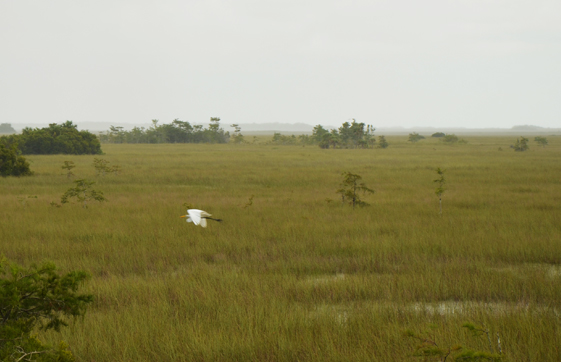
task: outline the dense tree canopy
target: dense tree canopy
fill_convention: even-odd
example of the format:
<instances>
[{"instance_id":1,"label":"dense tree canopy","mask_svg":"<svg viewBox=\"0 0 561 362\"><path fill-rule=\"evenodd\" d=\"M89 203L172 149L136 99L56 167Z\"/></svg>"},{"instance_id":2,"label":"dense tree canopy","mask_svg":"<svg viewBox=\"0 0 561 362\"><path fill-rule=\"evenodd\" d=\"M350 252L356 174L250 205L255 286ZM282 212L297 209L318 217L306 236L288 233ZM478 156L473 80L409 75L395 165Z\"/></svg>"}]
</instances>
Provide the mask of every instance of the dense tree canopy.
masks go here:
<instances>
[{"instance_id":1,"label":"dense tree canopy","mask_svg":"<svg viewBox=\"0 0 561 362\"><path fill-rule=\"evenodd\" d=\"M100 142L96 136L88 131L78 131L76 126L70 120L60 124L49 124L49 127L32 129L28 127L23 129L21 134L0 137L0 143L10 146L16 144L23 154L101 154Z\"/></svg>"}]
</instances>

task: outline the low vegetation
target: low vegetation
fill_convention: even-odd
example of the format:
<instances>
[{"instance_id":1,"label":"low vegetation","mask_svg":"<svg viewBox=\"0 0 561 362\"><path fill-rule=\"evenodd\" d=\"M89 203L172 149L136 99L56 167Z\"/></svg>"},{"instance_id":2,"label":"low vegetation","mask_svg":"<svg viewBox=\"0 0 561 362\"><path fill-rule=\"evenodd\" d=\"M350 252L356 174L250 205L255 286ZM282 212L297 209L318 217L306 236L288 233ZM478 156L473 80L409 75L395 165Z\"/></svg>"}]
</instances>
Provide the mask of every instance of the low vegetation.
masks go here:
<instances>
[{"instance_id":1,"label":"low vegetation","mask_svg":"<svg viewBox=\"0 0 561 362\"><path fill-rule=\"evenodd\" d=\"M68 321L84 315L88 305L93 302L93 296L88 294L79 294L78 290L88 278L88 274L82 271L74 271L61 276L57 271L55 265L51 263L46 263L40 266L34 265L28 268L24 268L16 264L9 263L4 259L0 259L0 360L8 362L31 361L48 361L69 362L74 361L73 355L65 342L59 342L57 348L43 342L34 334L38 331L44 331L53 330L60 333L62 327L68 326Z\"/></svg>"},{"instance_id":2,"label":"low vegetation","mask_svg":"<svg viewBox=\"0 0 561 362\"><path fill-rule=\"evenodd\" d=\"M528 146L529 139L524 137L519 137L516 141L514 145L511 147L515 150L513 151L520 152L527 151L529 148L529 144Z\"/></svg>"},{"instance_id":3,"label":"low vegetation","mask_svg":"<svg viewBox=\"0 0 561 362\"><path fill-rule=\"evenodd\" d=\"M34 329L32 333L45 345L57 346L63 339L78 361L369 361L400 362L415 359L415 340L402 337L405 329L425 337L422 326L437 325L431 335L439 347L457 346L491 354L487 335L473 338L464 324L468 321L489 331L495 355L498 351L496 332L500 333L501 358L507 361L558 361L561 330L561 194L559 168L561 137L549 136L547 148L533 147L524 152L497 152L498 148L508 149L514 137L465 137L468 143L451 146L431 136L413 146L406 136L385 136L391 147L358 148L283 147L270 144L270 135L249 144L103 144L104 158L124 171L98 176L92 162L101 156L26 155L35 173L32 177L0 177L0 249L7 259L26 268L50 259L63 275L81 269L92 275L82 292L95 297L84 317L57 332ZM366 186L377 191L371 195L359 194L371 206L354 209L336 199L336 192L348 171L361 176ZM91 186L102 191L108 202L69 203L57 208L49 205L75 184L75 178L97 182ZM225 221L201 228L181 220L187 205L218 216ZM435 191L436 167L446 170L442 217ZM71 178L61 166L70 160L76 164Z\"/></svg>"}]
</instances>

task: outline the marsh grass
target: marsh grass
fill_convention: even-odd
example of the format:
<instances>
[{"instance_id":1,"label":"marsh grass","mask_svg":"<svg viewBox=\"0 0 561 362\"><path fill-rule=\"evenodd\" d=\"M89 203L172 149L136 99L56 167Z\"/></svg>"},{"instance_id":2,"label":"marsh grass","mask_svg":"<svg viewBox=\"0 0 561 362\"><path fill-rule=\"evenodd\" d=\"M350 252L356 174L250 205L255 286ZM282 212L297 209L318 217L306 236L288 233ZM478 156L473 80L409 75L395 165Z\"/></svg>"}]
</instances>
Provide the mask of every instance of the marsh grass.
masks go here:
<instances>
[{"instance_id":1,"label":"marsh grass","mask_svg":"<svg viewBox=\"0 0 561 362\"><path fill-rule=\"evenodd\" d=\"M487 341L473 341L461 326L466 320L484 324L501 335L503 351L514 361L556 361L560 359L561 265L561 173L559 166L561 139L550 137L547 149L535 147L523 153L509 151L509 137L469 137L466 145L447 146L429 138L411 146L404 137L387 137L390 148L371 150L323 150L313 147L244 145L103 145L104 159L123 168L119 175L96 176L92 156L28 156L35 176L1 179L0 253L24 266L47 259L54 262L64 271L82 268L94 277L86 287L97 299L85 318L58 334L41 335L48 340L67 340L79 361L402 361L408 359L414 348L401 332L433 323L439 326L438 337L443 343L487 346ZM60 166L69 159L75 163L75 177L93 179L108 201L104 204L51 206L72 184ZM372 206L355 210L337 200L336 191L344 171L356 172L376 193L364 198ZM208 211L225 222L200 229L178 217L185 213L184 203ZM447 189L443 197L446 211L440 217L432 180L436 166L447 170Z\"/></svg>"}]
</instances>

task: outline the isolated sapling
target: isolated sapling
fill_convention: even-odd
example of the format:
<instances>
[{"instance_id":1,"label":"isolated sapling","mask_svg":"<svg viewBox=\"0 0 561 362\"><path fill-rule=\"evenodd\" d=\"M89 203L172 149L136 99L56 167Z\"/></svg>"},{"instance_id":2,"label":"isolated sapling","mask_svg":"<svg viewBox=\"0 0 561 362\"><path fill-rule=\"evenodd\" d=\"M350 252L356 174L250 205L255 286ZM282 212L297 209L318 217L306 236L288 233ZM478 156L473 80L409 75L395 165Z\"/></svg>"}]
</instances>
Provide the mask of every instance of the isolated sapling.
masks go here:
<instances>
[{"instance_id":1,"label":"isolated sapling","mask_svg":"<svg viewBox=\"0 0 561 362\"><path fill-rule=\"evenodd\" d=\"M76 186L67 190L61 197L61 204L68 203L70 198L76 197L79 202L83 202L83 208L87 208L87 201L94 200L99 202L106 201L106 200L101 191L93 189L92 186L95 182L84 179L80 179L75 181Z\"/></svg>"},{"instance_id":2,"label":"isolated sapling","mask_svg":"<svg viewBox=\"0 0 561 362\"><path fill-rule=\"evenodd\" d=\"M362 178L361 176L347 172L343 172L344 179L342 183L340 184L341 188L336 192L341 194L343 204L347 200L352 205L353 209L357 205L363 207L369 204L361 200L360 201L359 192L361 192L364 194L368 193L372 194L374 191L366 186L363 182L360 182Z\"/></svg>"},{"instance_id":3,"label":"isolated sapling","mask_svg":"<svg viewBox=\"0 0 561 362\"><path fill-rule=\"evenodd\" d=\"M439 204L440 208L439 211L440 215L442 215L442 195L445 191L444 187L445 181L443 174L444 175L445 170L441 170L440 168L437 168L436 171L439 176L437 179L433 180L433 182L438 183L438 185L435 191L436 194L439 198Z\"/></svg>"},{"instance_id":4,"label":"isolated sapling","mask_svg":"<svg viewBox=\"0 0 561 362\"><path fill-rule=\"evenodd\" d=\"M379 137L378 144L378 148L386 149L389 145L384 135L380 135Z\"/></svg>"},{"instance_id":5,"label":"isolated sapling","mask_svg":"<svg viewBox=\"0 0 561 362\"><path fill-rule=\"evenodd\" d=\"M510 146L517 152L521 152L525 151L529 149L528 142L529 142L528 138L523 137L519 137L521 138L517 139L514 145L515 146Z\"/></svg>"},{"instance_id":6,"label":"isolated sapling","mask_svg":"<svg viewBox=\"0 0 561 362\"><path fill-rule=\"evenodd\" d=\"M534 139L534 141L541 145L544 149L547 144L548 146L548 142L546 138L545 137L537 136Z\"/></svg>"},{"instance_id":7,"label":"isolated sapling","mask_svg":"<svg viewBox=\"0 0 561 362\"><path fill-rule=\"evenodd\" d=\"M409 135L408 141L414 143L415 143L423 139L425 139L425 137L415 132L411 133Z\"/></svg>"},{"instance_id":8,"label":"isolated sapling","mask_svg":"<svg viewBox=\"0 0 561 362\"><path fill-rule=\"evenodd\" d=\"M67 170L67 178L70 178L74 175L71 170L76 167L73 161L64 161L64 165L60 168Z\"/></svg>"},{"instance_id":9,"label":"isolated sapling","mask_svg":"<svg viewBox=\"0 0 561 362\"><path fill-rule=\"evenodd\" d=\"M96 170L96 174L99 176L103 176L107 173L112 173L119 174L121 170L120 166L116 165L109 167L108 165L110 162L104 159L94 158L94 159L93 163Z\"/></svg>"}]
</instances>

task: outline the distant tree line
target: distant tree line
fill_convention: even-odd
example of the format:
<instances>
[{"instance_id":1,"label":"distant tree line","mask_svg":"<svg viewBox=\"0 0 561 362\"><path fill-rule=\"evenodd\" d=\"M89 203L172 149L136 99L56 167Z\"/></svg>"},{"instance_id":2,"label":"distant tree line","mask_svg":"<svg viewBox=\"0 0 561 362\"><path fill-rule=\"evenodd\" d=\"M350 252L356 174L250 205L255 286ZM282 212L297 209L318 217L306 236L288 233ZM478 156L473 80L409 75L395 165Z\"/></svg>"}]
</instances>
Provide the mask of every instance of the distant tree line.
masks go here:
<instances>
[{"instance_id":1,"label":"distant tree line","mask_svg":"<svg viewBox=\"0 0 561 362\"><path fill-rule=\"evenodd\" d=\"M188 122L177 119L168 124L159 124L159 120L152 120L152 124L149 128L139 127L135 127L129 131L124 130L123 127L117 127L111 126L107 133L100 135L101 142L108 143L225 143L229 142L230 134L220 127L220 118L216 117L211 117L209 127L204 129L202 125L192 125ZM237 126L236 139L244 139Z\"/></svg>"},{"instance_id":2,"label":"distant tree line","mask_svg":"<svg viewBox=\"0 0 561 362\"><path fill-rule=\"evenodd\" d=\"M1 123L0 126L0 134L11 134L16 133L16 130L12 127L10 123Z\"/></svg>"},{"instance_id":3,"label":"distant tree line","mask_svg":"<svg viewBox=\"0 0 561 362\"><path fill-rule=\"evenodd\" d=\"M271 143L276 144L289 145L293 144L310 145L317 145L321 148L327 149L330 148L374 148L377 142L374 134L375 128L371 125L366 124L352 119L352 122L345 122L337 129L328 130L321 125L316 125L313 129L312 135L288 136L277 133L274 134ZM386 148L388 144L384 136L379 136L377 148Z\"/></svg>"},{"instance_id":4,"label":"distant tree line","mask_svg":"<svg viewBox=\"0 0 561 362\"><path fill-rule=\"evenodd\" d=\"M99 140L96 135L87 131L78 131L76 126L70 121L60 124L49 124L49 127L32 129L28 127L24 128L21 134L4 136L0 136L0 143L8 148L15 146L24 154L102 154Z\"/></svg>"}]
</instances>

